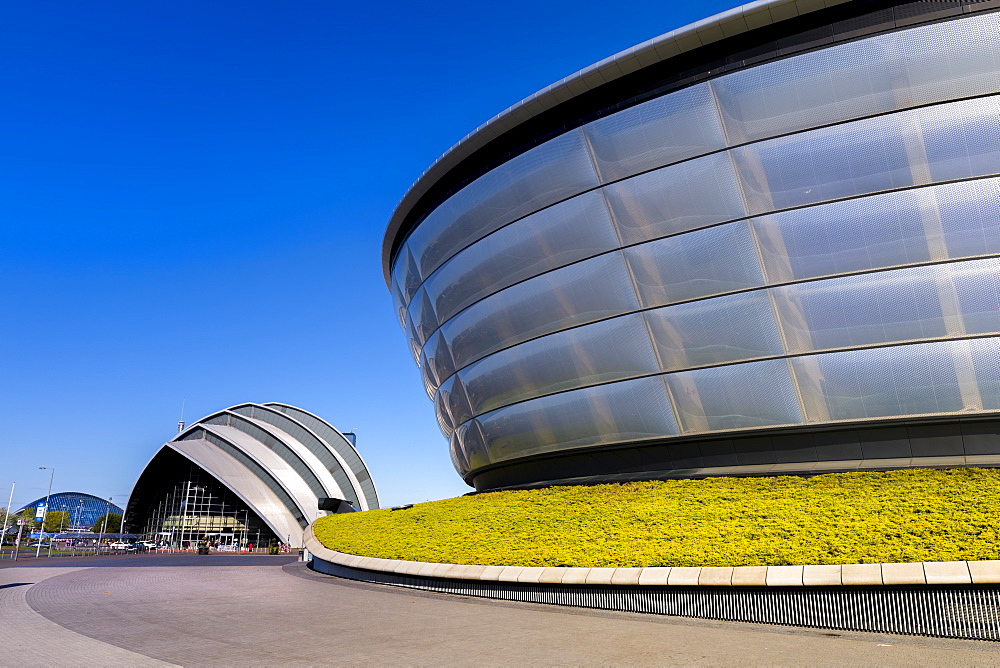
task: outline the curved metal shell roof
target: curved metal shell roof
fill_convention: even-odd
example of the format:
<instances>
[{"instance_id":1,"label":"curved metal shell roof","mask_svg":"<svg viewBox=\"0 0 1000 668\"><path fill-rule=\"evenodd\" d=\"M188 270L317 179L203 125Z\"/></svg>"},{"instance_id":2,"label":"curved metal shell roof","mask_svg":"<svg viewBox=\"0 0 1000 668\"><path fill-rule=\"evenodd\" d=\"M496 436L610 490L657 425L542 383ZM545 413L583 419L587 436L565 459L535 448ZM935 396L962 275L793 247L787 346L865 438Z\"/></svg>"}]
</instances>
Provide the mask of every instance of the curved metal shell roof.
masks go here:
<instances>
[{"instance_id":1,"label":"curved metal shell roof","mask_svg":"<svg viewBox=\"0 0 1000 668\"><path fill-rule=\"evenodd\" d=\"M314 414L295 407L276 403L243 403L210 415L190 425L161 447L157 454L166 449L175 451L212 475L241 499L280 536L294 534L316 517L319 497L345 498L362 510L379 508L377 494L366 466L354 447L343 434Z\"/></svg>"},{"instance_id":2,"label":"curved metal shell roof","mask_svg":"<svg viewBox=\"0 0 1000 668\"><path fill-rule=\"evenodd\" d=\"M516 126L573 98L626 75L706 45L760 28L854 0L757 0L666 33L609 57L564 78L513 105L490 119L468 134L437 159L412 185L393 213L383 239L382 264L387 285L391 285L390 271L394 241L410 211L433 184L450 170L491 141L498 138Z\"/></svg>"}]
</instances>

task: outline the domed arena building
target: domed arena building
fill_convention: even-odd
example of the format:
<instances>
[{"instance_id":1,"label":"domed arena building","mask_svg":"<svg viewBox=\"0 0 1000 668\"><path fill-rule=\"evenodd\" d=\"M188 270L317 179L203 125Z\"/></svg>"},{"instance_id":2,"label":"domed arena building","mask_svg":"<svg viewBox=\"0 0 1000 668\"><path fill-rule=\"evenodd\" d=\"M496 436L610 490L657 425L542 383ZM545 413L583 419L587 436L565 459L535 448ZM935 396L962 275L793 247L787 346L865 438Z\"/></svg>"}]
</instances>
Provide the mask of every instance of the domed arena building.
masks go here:
<instances>
[{"instance_id":1,"label":"domed arena building","mask_svg":"<svg viewBox=\"0 0 1000 668\"><path fill-rule=\"evenodd\" d=\"M48 503L48 512L66 512L65 518L66 522L64 526L58 528L61 530L75 532L88 531L102 518L109 513L121 514L123 510L108 499L104 499L93 495L80 492L56 492L47 497L43 496L24 505L15 511L16 513Z\"/></svg>"},{"instance_id":2,"label":"domed arena building","mask_svg":"<svg viewBox=\"0 0 1000 668\"><path fill-rule=\"evenodd\" d=\"M344 434L319 417L296 407L278 403L245 403L214 413L186 427L157 451L140 475L131 494L124 516L126 531L183 548L205 539L225 545L265 545L275 541L299 546L304 527L327 512L319 510L321 499L345 500L357 510L377 509L380 505L372 478L354 443L354 434Z\"/></svg>"},{"instance_id":3,"label":"domed arena building","mask_svg":"<svg viewBox=\"0 0 1000 668\"><path fill-rule=\"evenodd\" d=\"M932 466L1000 465L1000 16L996 1L898 1L775 0L755 2L650 40L557 82L489 120L441 156L405 194L385 233L382 262L398 316L460 475L478 489L561 482L720 475L794 474Z\"/></svg>"}]
</instances>

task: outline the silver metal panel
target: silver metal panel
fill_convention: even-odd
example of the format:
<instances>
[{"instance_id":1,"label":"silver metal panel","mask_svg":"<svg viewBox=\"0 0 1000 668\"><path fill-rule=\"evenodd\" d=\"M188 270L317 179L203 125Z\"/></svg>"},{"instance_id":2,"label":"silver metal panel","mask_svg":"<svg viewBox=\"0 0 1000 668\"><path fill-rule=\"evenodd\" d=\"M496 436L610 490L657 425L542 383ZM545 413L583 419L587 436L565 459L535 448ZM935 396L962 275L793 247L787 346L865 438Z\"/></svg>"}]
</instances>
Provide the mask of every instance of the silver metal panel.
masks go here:
<instances>
[{"instance_id":1,"label":"silver metal panel","mask_svg":"<svg viewBox=\"0 0 1000 668\"><path fill-rule=\"evenodd\" d=\"M270 402L261 405L284 413L302 424L319 437L335 452L339 459L347 464L349 470L360 485L363 492L363 497L358 499L361 504L360 510L376 509L380 507L375 485L366 465L356 449L341 432L325 421L313 414L296 407L285 404Z\"/></svg>"},{"instance_id":2,"label":"silver metal panel","mask_svg":"<svg viewBox=\"0 0 1000 668\"><path fill-rule=\"evenodd\" d=\"M990 178L936 187L930 190L934 198L941 224L947 257L958 258L1000 253L1000 179Z\"/></svg>"},{"instance_id":3,"label":"silver metal panel","mask_svg":"<svg viewBox=\"0 0 1000 668\"><path fill-rule=\"evenodd\" d=\"M472 470L468 463L457 437L457 434L452 434L449 440L449 451L453 465L460 476L464 477Z\"/></svg>"},{"instance_id":4,"label":"silver metal panel","mask_svg":"<svg viewBox=\"0 0 1000 668\"><path fill-rule=\"evenodd\" d=\"M784 350L768 296L763 289L644 311L643 315L652 337L657 355L663 370L670 371L783 354Z\"/></svg>"},{"instance_id":5,"label":"silver metal panel","mask_svg":"<svg viewBox=\"0 0 1000 668\"><path fill-rule=\"evenodd\" d=\"M435 415L439 428L444 436L447 438L452 436L456 426L452 418L447 402L444 397L440 397L436 394L431 398L434 402Z\"/></svg>"},{"instance_id":6,"label":"silver metal panel","mask_svg":"<svg viewBox=\"0 0 1000 668\"><path fill-rule=\"evenodd\" d=\"M801 424L803 420L786 362L781 358L673 373L666 376L672 399L677 410L683 434L689 434L723 430L744 429L771 426Z\"/></svg>"},{"instance_id":7,"label":"silver metal panel","mask_svg":"<svg viewBox=\"0 0 1000 668\"><path fill-rule=\"evenodd\" d=\"M757 214L897 188L963 178L1000 173L1000 103L995 96L932 106L823 128L731 149L750 213Z\"/></svg>"},{"instance_id":8,"label":"silver metal panel","mask_svg":"<svg viewBox=\"0 0 1000 668\"><path fill-rule=\"evenodd\" d=\"M625 256L634 278L641 302L644 307L656 306L764 285L764 278L755 246L746 221L739 222L668 238L624 249Z\"/></svg>"},{"instance_id":9,"label":"silver metal panel","mask_svg":"<svg viewBox=\"0 0 1000 668\"><path fill-rule=\"evenodd\" d=\"M393 302L393 307L397 320L405 333L406 330L406 304L403 298L402 293L394 280L393 281L390 290Z\"/></svg>"},{"instance_id":10,"label":"silver metal panel","mask_svg":"<svg viewBox=\"0 0 1000 668\"><path fill-rule=\"evenodd\" d=\"M273 408L254 404L249 404L229 409L233 412L248 416L260 426L270 431L294 448L322 482L328 492L328 496L347 499L357 503L362 494L359 482L348 465L339 454L309 428L287 415ZM309 453L304 457L303 452Z\"/></svg>"},{"instance_id":11,"label":"silver metal panel","mask_svg":"<svg viewBox=\"0 0 1000 668\"><path fill-rule=\"evenodd\" d=\"M423 348L423 357L425 368L422 369L429 378L435 389L446 379L455 372L455 365L443 335L439 329L431 338Z\"/></svg>"},{"instance_id":12,"label":"silver metal panel","mask_svg":"<svg viewBox=\"0 0 1000 668\"><path fill-rule=\"evenodd\" d=\"M753 219L751 224L760 247L768 282L775 283L931 261L1000 253L1000 179L989 178L887 193L778 213Z\"/></svg>"},{"instance_id":13,"label":"silver metal panel","mask_svg":"<svg viewBox=\"0 0 1000 668\"><path fill-rule=\"evenodd\" d=\"M453 458L459 461L466 468L466 472L470 472L488 465L490 461L481 430L477 422L473 420L461 425L450 438L450 446Z\"/></svg>"},{"instance_id":14,"label":"silver metal panel","mask_svg":"<svg viewBox=\"0 0 1000 668\"><path fill-rule=\"evenodd\" d=\"M717 153L643 174L608 186L604 188L623 242L629 244L683 232L742 217L746 215L732 163L727 153Z\"/></svg>"},{"instance_id":15,"label":"silver metal panel","mask_svg":"<svg viewBox=\"0 0 1000 668\"><path fill-rule=\"evenodd\" d=\"M208 472L246 503L268 526L278 536L300 535L301 529L296 519L275 494L262 484L255 474L205 439L171 441L165 445L180 453Z\"/></svg>"},{"instance_id":16,"label":"silver metal panel","mask_svg":"<svg viewBox=\"0 0 1000 668\"><path fill-rule=\"evenodd\" d=\"M974 363L976 381L983 410L990 411L1000 411L1000 338L990 337L969 341L968 352Z\"/></svg>"},{"instance_id":17,"label":"silver metal panel","mask_svg":"<svg viewBox=\"0 0 1000 668\"><path fill-rule=\"evenodd\" d=\"M929 241L927 224L940 216L934 194L927 191L942 188L965 187L965 183L888 193L778 213L753 219L751 224L760 247L768 282L775 283L944 259L947 255L939 234Z\"/></svg>"},{"instance_id":18,"label":"silver metal panel","mask_svg":"<svg viewBox=\"0 0 1000 668\"><path fill-rule=\"evenodd\" d=\"M317 498L327 496L329 492L314 470L318 463L314 458L310 461L308 448L295 441L282 431L268 425L262 425L240 414L227 410L223 415L202 421L203 424L213 424L233 427L245 433L276 454L294 470Z\"/></svg>"},{"instance_id":19,"label":"silver metal panel","mask_svg":"<svg viewBox=\"0 0 1000 668\"><path fill-rule=\"evenodd\" d=\"M981 402L968 354L968 341L943 341L938 342L822 354L790 359L806 408L808 422L826 422L884 417L957 413L966 410L981 410Z\"/></svg>"},{"instance_id":20,"label":"silver metal panel","mask_svg":"<svg viewBox=\"0 0 1000 668\"><path fill-rule=\"evenodd\" d=\"M472 420L460 426L456 432L460 445L470 466L473 470L481 468L489 464L491 460L481 425L478 420Z\"/></svg>"},{"instance_id":21,"label":"silver metal panel","mask_svg":"<svg viewBox=\"0 0 1000 668\"><path fill-rule=\"evenodd\" d=\"M453 375L441 385L435 397L435 405L439 420L439 424L446 435L450 435L450 430L473 417L473 413L469 403L465 388L458 375Z\"/></svg>"},{"instance_id":22,"label":"silver metal panel","mask_svg":"<svg viewBox=\"0 0 1000 668\"><path fill-rule=\"evenodd\" d=\"M961 331L968 334L982 334L1000 332L1000 259L992 258L954 263L942 266L940 271L946 274L954 289L954 295L957 300L956 309L961 316Z\"/></svg>"},{"instance_id":23,"label":"silver metal panel","mask_svg":"<svg viewBox=\"0 0 1000 668\"><path fill-rule=\"evenodd\" d=\"M655 373L659 370L641 315L632 314L549 335L496 353L469 366L459 372L474 414L480 414L513 403L545 394Z\"/></svg>"},{"instance_id":24,"label":"silver metal panel","mask_svg":"<svg viewBox=\"0 0 1000 668\"><path fill-rule=\"evenodd\" d=\"M271 434L284 443L295 453L301 463L306 465L312 475L318 479L328 497L342 498L354 500L353 486L341 476L343 469L339 462L336 465L338 475L336 479L331 470L319 457L316 453L318 443L305 444L311 440L308 431L290 420L286 423L267 415L264 409L258 409L250 419L255 425ZM295 436L286 430L296 431Z\"/></svg>"},{"instance_id":25,"label":"silver metal panel","mask_svg":"<svg viewBox=\"0 0 1000 668\"><path fill-rule=\"evenodd\" d=\"M532 338L600 319L636 310L638 305L632 284L620 252L613 252L541 275L497 293L470 307L443 325L442 329L456 365L460 368L491 353Z\"/></svg>"},{"instance_id":26,"label":"silver metal panel","mask_svg":"<svg viewBox=\"0 0 1000 668\"><path fill-rule=\"evenodd\" d=\"M800 353L831 349L1000 332L1000 259L988 258L879 272L776 287L770 290L789 352Z\"/></svg>"},{"instance_id":27,"label":"silver metal panel","mask_svg":"<svg viewBox=\"0 0 1000 668\"><path fill-rule=\"evenodd\" d=\"M832 123L914 106L1000 91L1000 17L991 13L967 18L961 21L939 23L876 36L803 54L723 76L711 82L718 99L731 143L754 141Z\"/></svg>"},{"instance_id":28,"label":"silver metal panel","mask_svg":"<svg viewBox=\"0 0 1000 668\"><path fill-rule=\"evenodd\" d=\"M433 371L428 363L426 356L426 352L422 351L418 364L425 391L432 401L438 385L436 378L433 376Z\"/></svg>"},{"instance_id":29,"label":"silver metal panel","mask_svg":"<svg viewBox=\"0 0 1000 668\"><path fill-rule=\"evenodd\" d=\"M274 452L253 437L234 427L200 422L201 426L208 432L215 434L238 447L259 463L279 480L287 492L291 495L299 509L306 518L314 518L319 498L304 481L300 473Z\"/></svg>"},{"instance_id":30,"label":"silver metal panel","mask_svg":"<svg viewBox=\"0 0 1000 668\"><path fill-rule=\"evenodd\" d=\"M407 243L414 255L422 278L426 278L438 267L462 249L507 223L598 185L598 179L582 133L577 130L561 135L495 168L458 192L437 208L413 231Z\"/></svg>"},{"instance_id":31,"label":"silver metal panel","mask_svg":"<svg viewBox=\"0 0 1000 668\"><path fill-rule=\"evenodd\" d=\"M661 377L637 379L557 394L506 407L477 418L483 432L490 461L496 462L565 449L657 438L678 434Z\"/></svg>"},{"instance_id":32,"label":"silver metal panel","mask_svg":"<svg viewBox=\"0 0 1000 668\"><path fill-rule=\"evenodd\" d=\"M421 287L417 290L407 309L407 321L409 325L409 332L418 346L422 346L437 328L438 322L433 306L425 288Z\"/></svg>"},{"instance_id":33,"label":"silver metal panel","mask_svg":"<svg viewBox=\"0 0 1000 668\"><path fill-rule=\"evenodd\" d=\"M401 248L394 267L393 274L395 282L402 294L404 302L408 304L419 287L421 283L421 278L418 266L408 243Z\"/></svg>"},{"instance_id":34,"label":"silver metal panel","mask_svg":"<svg viewBox=\"0 0 1000 668\"><path fill-rule=\"evenodd\" d=\"M598 191L591 191L565 201L522 219L491 234L460 252L431 275L426 282L428 293L433 296L436 312L443 321L474 302L522 280L617 247L618 241L603 195Z\"/></svg>"},{"instance_id":35,"label":"silver metal panel","mask_svg":"<svg viewBox=\"0 0 1000 668\"><path fill-rule=\"evenodd\" d=\"M948 265L937 265L844 277L771 288L771 292L790 353L799 353L893 342L930 339L948 336L950 324L956 330L958 323L948 323L947 318L956 314L954 287L950 278Z\"/></svg>"},{"instance_id":36,"label":"silver metal panel","mask_svg":"<svg viewBox=\"0 0 1000 668\"><path fill-rule=\"evenodd\" d=\"M922 137L927 166L932 182L938 182L1000 173L1000 96L991 96L966 101L934 106L912 112L912 123L919 126Z\"/></svg>"},{"instance_id":37,"label":"silver metal panel","mask_svg":"<svg viewBox=\"0 0 1000 668\"><path fill-rule=\"evenodd\" d=\"M607 182L618 180L635 174L724 148L726 144L719 115L708 83L702 83L649 101L585 125L583 129L590 142L602 181Z\"/></svg>"}]
</instances>

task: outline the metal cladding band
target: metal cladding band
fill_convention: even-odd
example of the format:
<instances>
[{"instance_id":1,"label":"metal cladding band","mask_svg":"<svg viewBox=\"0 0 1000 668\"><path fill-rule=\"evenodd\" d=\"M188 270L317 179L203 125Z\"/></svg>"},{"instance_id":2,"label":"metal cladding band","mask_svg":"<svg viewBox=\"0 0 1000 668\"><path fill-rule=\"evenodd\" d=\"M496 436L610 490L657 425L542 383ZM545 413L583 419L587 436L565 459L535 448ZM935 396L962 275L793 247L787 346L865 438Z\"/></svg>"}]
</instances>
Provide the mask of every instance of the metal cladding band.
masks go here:
<instances>
[{"instance_id":1,"label":"metal cladding band","mask_svg":"<svg viewBox=\"0 0 1000 668\"><path fill-rule=\"evenodd\" d=\"M353 580L445 593L512 601L708 619L844 630L1000 641L1000 588L996 585L979 585L842 587L745 587L665 586L657 587L574 585L556 585L460 580L402 575L352 568L331 563L313 555L312 566L315 571Z\"/></svg>"}]
</instances>

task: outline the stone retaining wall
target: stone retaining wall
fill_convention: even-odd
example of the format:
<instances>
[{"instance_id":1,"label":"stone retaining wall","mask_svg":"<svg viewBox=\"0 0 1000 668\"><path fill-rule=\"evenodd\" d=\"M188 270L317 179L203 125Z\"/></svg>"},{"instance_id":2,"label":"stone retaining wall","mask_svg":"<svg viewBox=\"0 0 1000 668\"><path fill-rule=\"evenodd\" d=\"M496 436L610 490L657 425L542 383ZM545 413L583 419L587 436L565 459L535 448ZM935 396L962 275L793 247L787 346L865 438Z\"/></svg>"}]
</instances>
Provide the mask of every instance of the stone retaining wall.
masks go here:
<instances>
[{"instance_id":1,"label":"stone retaining wall","mask_svg":"<svg viewBox=\"0 0 1000 668\"><path fill-rule=\"evenodd\" d=\"M304 545L312 554L312 569L342 578L435 592L505 600L664 615L845 630L1000 641L1000 565L999 561L813 566L669 568L554 568L440 564L361 557L333 551L320 544L309 528Z\"/></svg>"},{"instance_id":2,"label":"stone retaining wall","mask_svg":"<svg viewBox=\"0 0 1000 668\"><path fill-rule=\"evenodd\" d=\"M568 584L670 586L740 586L760 587L914 585L1000 584L1000 560L938 562L786 566L692 567L600 568L462 565L407 561L366 557L341 553L325 547L315 537L310 526L306 533L306 548L313 554L331 563L351 568L419 577L543 584Z\"/></svg>"}]
</instances>

